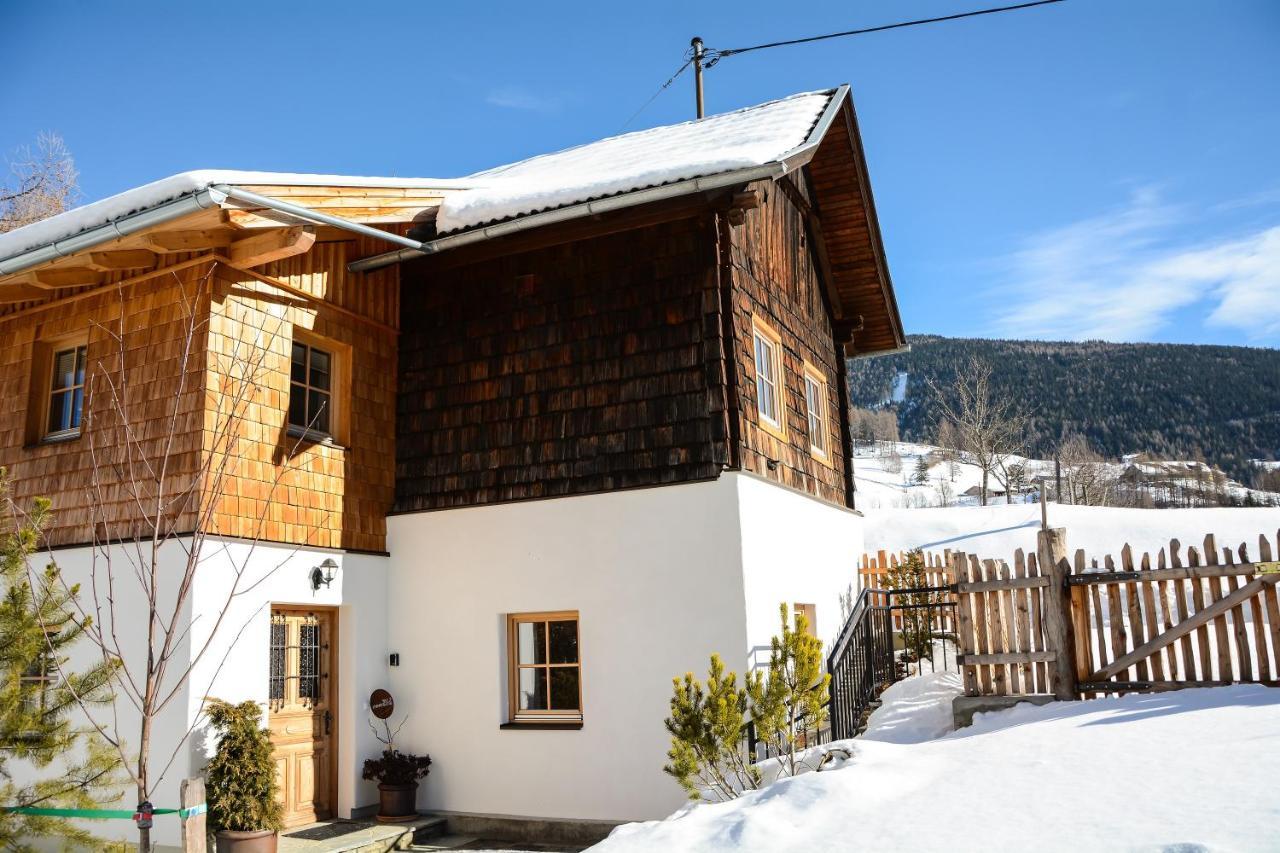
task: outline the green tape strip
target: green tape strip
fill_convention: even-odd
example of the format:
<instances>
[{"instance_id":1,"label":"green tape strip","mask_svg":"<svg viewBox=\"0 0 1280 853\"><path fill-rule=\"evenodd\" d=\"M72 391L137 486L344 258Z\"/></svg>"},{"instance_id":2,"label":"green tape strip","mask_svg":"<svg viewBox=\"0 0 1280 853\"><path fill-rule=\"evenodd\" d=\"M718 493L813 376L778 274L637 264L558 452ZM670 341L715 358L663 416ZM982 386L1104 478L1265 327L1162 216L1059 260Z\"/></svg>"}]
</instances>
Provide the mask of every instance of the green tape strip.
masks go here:
<instances>
[{"instance_id":1,"label":"green tape strip","mask_svg":"<svg viewBox=\"0 0 1280 853\"><path fill-rule=\"evenodd\" d=\"M137 814L136 810L104 809L79 809L32 807L2 807L0 810L9 813L39 816L134 820ZM201 804L183 809L158 808L153 810L152 815L175 814L184 819L207 812L207 804Z\"/></svg>"}]
</instances>

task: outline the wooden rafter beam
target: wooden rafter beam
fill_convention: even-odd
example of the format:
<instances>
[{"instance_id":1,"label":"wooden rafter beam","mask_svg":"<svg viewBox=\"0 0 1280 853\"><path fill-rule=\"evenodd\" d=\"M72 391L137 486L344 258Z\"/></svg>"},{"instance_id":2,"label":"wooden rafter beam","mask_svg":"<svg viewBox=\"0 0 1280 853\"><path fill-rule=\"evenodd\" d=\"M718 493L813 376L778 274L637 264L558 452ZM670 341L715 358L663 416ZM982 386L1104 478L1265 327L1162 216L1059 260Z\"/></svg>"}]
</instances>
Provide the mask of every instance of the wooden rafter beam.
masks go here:
<instances>
[{"instance_id":1,"label":"wooden rafter beam","mask_svg":"<svg viewBox=\"0 0 1280 853\"><path fill-rule=\"evenodd\" d=\"M230 262L239 267L250 268L285 258L304 253L310 250L316 239L315 227L310 226L292 226L294 227L270 230L236 241L230 245L227 255Z\"/></svg>"},{"instance_id":2,"label":"wooden rafter beam","mask_svg":"<svg viewBox=\"0 0 1280 853\"><path fill-rule=\"evenodd\" d=\"M51 295L49 289L21 283L5 283L0 285L0 304L5 304L35 300L47 298Z\"/></svg>"},{"instance_id":3,"label":"wooden rafter beam","mask_svg":"<svg viewBox=\"0 0 1280 853\"><path fill-rule=\"evenodd\" d=\"M70 287L75 287L100 284L103 280L103 272L86 267L66 267L32 271L18 275L12 280L46 290Z\"/></svg>"},{"instance_id":4,"label":"wooden rafter beam","mask_svg":"<svg viewBox=\"0 0 1280 853\"><path fill-rule=\"evenodd\" d=\"M227 228L207 228L201 229L174 231L163 231L146 235L144 242L149 249L157 252L168 253L202 251L215 248L225 248L231 245L234 239L234 232Z\"/></svg>"},{"instance_id":5,"label":"wooden rafter beam","mask_svg":"<svg viewBox=\"0 0 1280 853\"><path fill-rule=\"evenodd\" d=\"M114 271L148 269L155 266L157 258L154 252L144 249L133 249L129 250L103 251L90 252L88 266L94 269L105 271Z\"/></svg>"}]
</instances>

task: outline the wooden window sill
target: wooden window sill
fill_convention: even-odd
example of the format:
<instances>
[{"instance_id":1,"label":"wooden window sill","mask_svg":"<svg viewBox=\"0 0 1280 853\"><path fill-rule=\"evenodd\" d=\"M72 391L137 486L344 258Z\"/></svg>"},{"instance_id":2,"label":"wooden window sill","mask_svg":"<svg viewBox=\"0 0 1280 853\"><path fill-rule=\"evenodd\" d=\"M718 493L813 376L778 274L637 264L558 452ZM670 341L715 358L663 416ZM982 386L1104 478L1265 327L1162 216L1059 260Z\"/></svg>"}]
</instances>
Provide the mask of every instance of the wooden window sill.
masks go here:
<instances>
[{"instance_id":1,"label":"wooden window sill","mask_svg":"<svg viewBox=\"0 0 1280 853\"><path fill-rule=\"evenodd\" d=\"M56 445L79 440L81 437L81 432L77 431L60 434L46 436L41 438L37 441L25 445L25 449L32 449Z\"/></svg>"},{"instance_id":2,"label":"wooden window sill","mask_svg":"<svg viewBox=\"0 0 1280 853\"><path fill-rule=\"evenodd\" d=\"M583 726L583 721L550 721L546 722L528 721L517 721L515 722L508 722L500 725L500 729L505 730L581 730Z\"/></svg>"},{"instance_id":3,"label":"wooden window sill","mask_svg":"<svg viewBox=\"0 0 1280 853\"><path fill-rule=\"evenodd\" d=\"M306 444L319 445L343 451L349 449L347 445L340 443L330 434L306 430L295 426L288 426L286 430L287 437L298 439L300 444Z\"/></svg>"}]
</instances>

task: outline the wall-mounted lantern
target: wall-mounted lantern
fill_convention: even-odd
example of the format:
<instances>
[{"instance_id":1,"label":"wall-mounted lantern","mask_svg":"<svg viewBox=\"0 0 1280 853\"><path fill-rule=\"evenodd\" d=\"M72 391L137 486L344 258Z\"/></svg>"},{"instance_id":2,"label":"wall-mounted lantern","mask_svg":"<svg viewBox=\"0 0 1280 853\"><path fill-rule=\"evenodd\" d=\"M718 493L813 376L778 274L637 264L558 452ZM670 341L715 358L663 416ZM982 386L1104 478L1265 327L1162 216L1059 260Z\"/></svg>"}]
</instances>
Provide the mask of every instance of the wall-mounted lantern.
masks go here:
<instances>
[{"instance_id":1,"label":"wall-mounted lantern","mask_svg":"<svg viewBox=\"0 0 1280 853\"><path fill-rule=\"evenodd\" d=\"M329 587L336 575L338 565L334 559L330 557L325 559L320 565L313 568L310 574L310 579L313 592L318 591L321 586Z\"/></svg>"}]
</instances>

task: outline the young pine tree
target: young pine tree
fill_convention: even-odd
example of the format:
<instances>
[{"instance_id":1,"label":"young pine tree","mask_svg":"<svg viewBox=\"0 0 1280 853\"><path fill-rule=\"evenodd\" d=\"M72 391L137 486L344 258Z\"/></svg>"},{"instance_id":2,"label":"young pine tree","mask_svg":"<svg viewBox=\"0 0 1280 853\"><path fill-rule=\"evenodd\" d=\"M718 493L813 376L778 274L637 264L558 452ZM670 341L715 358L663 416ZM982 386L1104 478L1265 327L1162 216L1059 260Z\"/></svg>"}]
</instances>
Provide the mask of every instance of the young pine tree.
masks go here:
<instances>
[{"instance_id":1,"label":"young pine tree","mask_svg":"<svg viewBox=\"0 0 1280 853\"><path fill-rule=\"evenodd\" d=\"M918 457L913 476L914 483L921 485L927 484L929 480L929 465L926 456L922 455Z\"/></svg>"},{"instance_id":2,"label":"young pine tree","mask_svg":"<svg viewBox=\"0 0 1280 853\"><path fill-rule=\"evenodd\" d=\"M805 729L817 728L826 717L827 710L824 704L830 686L830 675L822 672L822 643L808 632L808 621L803 613L797 612L794 618L794 628L788 625L788 607L784 602L780 607L782 636L772 637L769 671L767 676L748 683L747 687L758 738L769 744L771 753L778 755L782 775L795 775L799 764L797 756L798 738Z\"/></svg>"},{"instance_id":3,"label":"young pine tree","mask_svg":"<svg viewBox=\"0 0 1280 853\"><path fill-rule=\"evenodd\" d=\"M759 788L762 775L748 760L741 748L745 727L749 691L759 688L760 676L748 677L745 688L738 688L736 672L725 673L723 663L718 655L712 654L706 688L688 672L683 679L674 678L671 714L665 722L672 744L664 771L675 778L691 799L696 801L711 793L721 802L736 797L741 790Z\"/></svg>"},{"instance_id":4,"label":"young pine tree","mask_svg":"<svg viewBox=\"0 0 1280 853\"><path fill-rule=\"evenodd\" d=\"M52 561L43 571L33 571L30 564L51 517L49 500L37 499L25 514L11 499L4 470L0 469L0 746L0 802L1 806L91 809L119 798L118 757L90 727L74 725L71 713L79 708L77 696L90 705L107 702L114 663L103 661L81 672L70 672L68 651L89 626L89 617L79 618L75 600L79 587L66 587ZM61 817L0 812L0 850L23 850L26 839L60 838L90 847L92 837ZM39 779L24 784L13 781L17 775L30 776L34 770Z\"/></svg>"}]
</instances>

